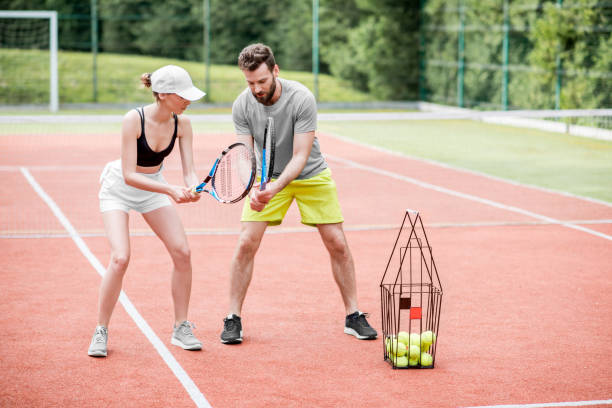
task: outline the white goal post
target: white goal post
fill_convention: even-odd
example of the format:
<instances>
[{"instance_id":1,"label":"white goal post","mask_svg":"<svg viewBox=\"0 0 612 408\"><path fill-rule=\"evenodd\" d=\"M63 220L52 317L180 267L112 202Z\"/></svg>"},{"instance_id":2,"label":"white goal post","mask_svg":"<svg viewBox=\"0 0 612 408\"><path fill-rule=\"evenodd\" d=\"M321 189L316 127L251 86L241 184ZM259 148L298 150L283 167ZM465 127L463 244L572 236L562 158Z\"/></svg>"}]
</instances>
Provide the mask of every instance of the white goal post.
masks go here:
<instances>
[{"instance_id":1,"label":"white goal post","mask_svg":"<svg viewBox=\"0 0 612 408\"><path fill-rule=\"evenodd\" d=\"M58 75L58 24L57 11L6 11L0 10L0 18L6 18L17 19L21 18L26 19L49 19L49 45L50 67L50 96L49 107L52 112L57 112L59 108Z\"/></svg>"}]
</instances>

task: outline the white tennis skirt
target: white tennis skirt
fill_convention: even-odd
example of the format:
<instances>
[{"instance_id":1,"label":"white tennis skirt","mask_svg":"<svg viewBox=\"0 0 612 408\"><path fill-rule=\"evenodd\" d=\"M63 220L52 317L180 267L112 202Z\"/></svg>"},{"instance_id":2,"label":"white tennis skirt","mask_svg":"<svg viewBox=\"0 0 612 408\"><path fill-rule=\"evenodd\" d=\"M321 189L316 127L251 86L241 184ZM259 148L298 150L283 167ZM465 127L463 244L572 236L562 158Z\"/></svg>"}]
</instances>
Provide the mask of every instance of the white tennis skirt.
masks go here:
<instances>
[{"instance_id":1,"label":"white tennis skirt","mask_svg":"<svg viewBox=\"0 0 612 408\"><path fill-rule=\"evenodd\" d=\"M116 160L106 164L101 174L100 179L101 187L99 191L100 211L103 212L114 210L120 210L128 213L130 209L143 213L146 213L162 207L172 205L169 197L165 194L143 190L130 186L126 184L122 174L121 161ZM143 173L138 173L159 182L167 183L162 174L161 167L159 171L151 174Z\"/></svg>"}]
</instances>

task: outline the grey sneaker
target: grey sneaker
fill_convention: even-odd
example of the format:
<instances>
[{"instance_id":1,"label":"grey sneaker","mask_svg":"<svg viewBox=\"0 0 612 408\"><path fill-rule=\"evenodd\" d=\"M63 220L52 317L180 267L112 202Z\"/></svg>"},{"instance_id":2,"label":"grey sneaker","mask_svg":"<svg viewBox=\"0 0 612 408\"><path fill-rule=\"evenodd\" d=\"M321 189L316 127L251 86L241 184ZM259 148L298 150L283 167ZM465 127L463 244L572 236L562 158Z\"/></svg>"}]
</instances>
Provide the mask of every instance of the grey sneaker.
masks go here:
<instances>
[{"instance_id":1,"label":"grey sneaker","mask_svg":"<svg viewBox=\"0 0 612 408\"><path fill-rule=\"evenodd\" d=\"M171 340L171 344L181 347L186 350L201 350L203 344L197 339L193 333L192 328L196 328L194 324L188 321L183 321L179 326L174 328L173 333Z\"/></svg>"},{"instance_id":2,"label":"grey sneaker","mask_svg":"<svg viewBox=\"0 0 612 408\"><path fill-rule=\"evenodd\" d=\"M106 326L97 326L89 347L88 355L94 357L107 357L107 348L108 334Z\"/></svg>"}]
</instances>

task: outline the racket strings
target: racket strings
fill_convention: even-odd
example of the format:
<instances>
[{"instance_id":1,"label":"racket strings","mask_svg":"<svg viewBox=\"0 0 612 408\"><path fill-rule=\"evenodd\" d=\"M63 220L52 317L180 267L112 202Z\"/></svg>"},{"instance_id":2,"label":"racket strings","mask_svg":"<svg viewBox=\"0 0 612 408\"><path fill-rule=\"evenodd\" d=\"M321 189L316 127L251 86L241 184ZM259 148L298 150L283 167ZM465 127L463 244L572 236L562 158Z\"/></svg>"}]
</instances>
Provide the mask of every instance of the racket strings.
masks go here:
<instances>
[{"instance_id":1,"label":"racket strings","mask_svg":"<svg viewBox=\"0 0 612 408\"><path fill-rule=\"evenodd\" d=\"M241 198L244 193L250 186L253 175L252 155L250 151L246 146L242 145L231 149L221 159L212 182L215 191L220 199L226 201L232 201Z\"/></svg>"}]
</instances>

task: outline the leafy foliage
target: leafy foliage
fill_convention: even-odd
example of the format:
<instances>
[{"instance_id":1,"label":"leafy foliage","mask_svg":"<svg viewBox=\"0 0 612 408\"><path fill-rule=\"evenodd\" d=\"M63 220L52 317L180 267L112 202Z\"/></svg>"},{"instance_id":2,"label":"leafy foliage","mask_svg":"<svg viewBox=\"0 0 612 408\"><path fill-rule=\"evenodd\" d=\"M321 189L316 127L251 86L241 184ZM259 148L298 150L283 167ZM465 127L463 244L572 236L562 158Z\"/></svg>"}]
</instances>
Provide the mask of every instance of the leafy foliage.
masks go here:
<instances>
[{"instance_id":1,"label":"leafy foliage","mask_svg":"<svg viewBox=\"0 0 612 408\"><path fill-rule=\"evenodd\" d=\"M500 108L506 95L510 108L555 108L557 86L560 85L560 108L610 107L612 102L612 4L608 1L580 0L319 0L319 72L329 73L378 99L399 100L419 99L450 104L458 103L461 94L466 107ZM135 54L202 62L204 54L204 0L96 0L98 5L99 50L103 53ZM281 70L312 70L312 2L287 0L263 2L256 0L210 0L211 62L236 66L237 56L243 47L254 42L264 42L272 47ZM39 9L58 10L60 18L60 50L91 51L91 2L72 0L0 0L0 9ZM507 96L502 87L508 82ZM503 53L508 46L507 63Z\"/></svg>"},{"instance_id":2,"label":"leafy foliage","mask_svg":"<svg viewBox=\"0 0 612 408\"><path fill-rule=\"evenodd\" d=\"M535 24L531 38L534 46L529 58L530 63L544 71L533 84L540 89L554 89L557 75L557 57L561 58L559 67L562 71L561 107L569 109L574 108L589 108L610 106L610 84L612 65L612 7L592 8L592 1L586 0L565 1L562 8L548 2L544 7L544 11L541 17Z\"/></svg>"},{"instance_id":3,"label":"leafy foliage","mask_svg":"<svg viewBox=\"0 0 612 408\"><path fill-rule=\"evenodd\" d=\"M508 102L510 108L531 108L550 109L555 107L557 86L561 85L560 108L609 107L612 73L610 63L612 51L609 40L612 33L612 3L587 0L514 0L505 2L480 2L476 0L427 0L422 19L422 29L426 37L423 80L426 99L447 103L458 103L460 85L460 47L461 21L463 25L465 69L463 75L464 106L501 108L504 77L504 29L508 28ZM507 15L504 12L503 3L508 5Z\"/></svg>"}]
</instances>

